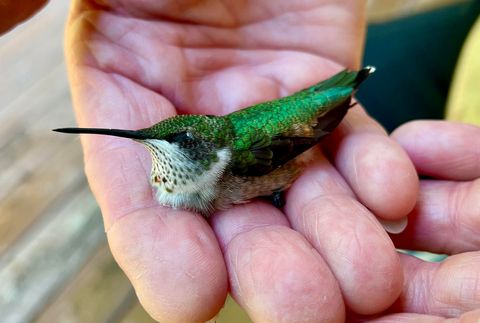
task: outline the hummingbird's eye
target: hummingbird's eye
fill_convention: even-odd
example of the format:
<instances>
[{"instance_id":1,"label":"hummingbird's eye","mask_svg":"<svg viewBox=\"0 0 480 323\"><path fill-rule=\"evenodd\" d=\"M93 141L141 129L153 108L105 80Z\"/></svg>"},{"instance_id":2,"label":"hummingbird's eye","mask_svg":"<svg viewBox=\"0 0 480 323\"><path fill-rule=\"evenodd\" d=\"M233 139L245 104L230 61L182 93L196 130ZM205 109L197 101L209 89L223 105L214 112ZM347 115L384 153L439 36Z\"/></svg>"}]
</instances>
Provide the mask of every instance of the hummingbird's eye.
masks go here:
<instances>
[{"instance_id":1,"label":"hummingbird's eye","mask_svg":"<svg viewBox=\"0 0 480 323\"><path fill-rule=\"evenodd\" d=\"M184 148L191 148L197 145L198 143L198 139L190 132L186 131L184 132L176 133L169 138L165 138L171 143L175 143Z\"/></svg>"}]
</instances>

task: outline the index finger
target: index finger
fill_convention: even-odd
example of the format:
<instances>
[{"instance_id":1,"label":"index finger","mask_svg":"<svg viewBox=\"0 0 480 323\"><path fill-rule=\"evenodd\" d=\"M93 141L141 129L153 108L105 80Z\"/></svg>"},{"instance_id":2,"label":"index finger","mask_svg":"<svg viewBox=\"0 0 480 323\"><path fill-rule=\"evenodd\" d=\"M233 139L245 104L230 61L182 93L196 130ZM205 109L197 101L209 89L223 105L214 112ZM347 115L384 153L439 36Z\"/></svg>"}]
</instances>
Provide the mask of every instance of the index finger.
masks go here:
<instances>
[{"instance_id":1,"label":"index finger","mask_svg":"<svg viewBox=\"0 0 480 323\"><path fill-rule=\"evenodd\" d=\"M360 201L378 217L389 220L396 220L405 217L414 207L418 193L419 186L418 179L414 166L400 145L388 136L384 129L364 111L362 107L358 105L351 109L331 137L326 139L326 147L333 160L336 167L348 183Z\"/></svg>"}]
</instances>

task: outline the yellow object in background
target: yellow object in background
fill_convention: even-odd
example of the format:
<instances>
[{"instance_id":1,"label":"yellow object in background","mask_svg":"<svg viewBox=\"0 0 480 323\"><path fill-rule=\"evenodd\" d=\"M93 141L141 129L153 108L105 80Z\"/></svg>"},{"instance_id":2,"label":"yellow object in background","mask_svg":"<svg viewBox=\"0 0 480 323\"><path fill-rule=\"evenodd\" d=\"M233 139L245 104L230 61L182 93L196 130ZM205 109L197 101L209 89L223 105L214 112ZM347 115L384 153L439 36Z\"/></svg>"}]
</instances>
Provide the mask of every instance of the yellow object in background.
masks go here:
<instances>
[{"instance_id":1,"label":"yellow object in background","mask_svg":"<svg viewBox=\"0 0 480 323\"><path fill-rule=\"evenodd\" d=\"M474 26L470 32L463 47L454 75L447 104L446 119L456 121L478 125L480 125L480 34L480 18L478 18Z\"/></svg>"},{"instance_id":2,"label":"yellow object in background","mask_svg":"<svg viewBox=\"0 0 480 323\"><path fill-rule=\"evenodd\" d=\"M458 3L465 2L465 0L389 0L367 0L367 13L368 21L378 23L388 21L394 19L432 10Z\"/></svg>"},{"instance_id":3,"label":"yellow object in background","mask_svg":"<svg viewBox=\"0 0 480 323\"><path fill-rule=\"evenodd\" d=\"M220 323L250 323L252 322L245 311L236 303L229 294L228 297L224 306L224 307L218 315L217 317L207 323L213 322Z\"/></svg>"}]
</instances>

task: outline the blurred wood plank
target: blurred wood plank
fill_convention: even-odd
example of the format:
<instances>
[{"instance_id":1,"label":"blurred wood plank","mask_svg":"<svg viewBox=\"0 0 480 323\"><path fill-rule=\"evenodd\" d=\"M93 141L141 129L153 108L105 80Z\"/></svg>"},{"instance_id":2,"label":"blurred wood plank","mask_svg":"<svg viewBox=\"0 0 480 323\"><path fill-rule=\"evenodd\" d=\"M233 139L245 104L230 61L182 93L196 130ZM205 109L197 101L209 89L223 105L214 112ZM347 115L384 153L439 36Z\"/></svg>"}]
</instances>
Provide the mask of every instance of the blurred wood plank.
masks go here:
<instances>
[{"instance_id":1,"label":"blurred wood plank","mask_svg":"<svg viewBox=\"0 0 480 323\"><path fill-rule=\"evenodd\" d=\"M78 187L77 191L72 192L70 200L59 201L56 208L52 209L42 217L42 221L37 224L28 237L15 245L12 253L0 259L0 311L2 318L1 322L28 322L47 304L49 300L79 269L96 248L105 241L102 223L97 206L90 192L83 181Z\"/></svg>"},{"instance_id":2,"label":"blurred wood plank","mask_svg":"<svg viewBox=\"0 0 480 323\"><path fill-rule=\"evenodd\" d=\"M0 215L0 256L29 230L31 225L40 219L56 200L63 198L84 179L81 150L77 139L59 136L51 132L52 127L74 123L74 118L71 110L70 96L63 58L62 42L64 22L66 18L68 3L55 0L50 3L47 8L30 21L0 39L0 67L2 74L0 81L0 120L2 124L0 131L0 148L2 152L0 160Z\"/></svg>"},{"instance_id":3,"label":"blurred wood plank","mask_svg":"<svg viewBox=\"0 0 480 323\"><path fill-rule=\"evenodd\" d=\"M38 125L39 119L45 119L49 120L53 117L58 120L67 120L72 123L75 120L71 111L71 105L70 92L66 72L65 64L62 62L57 64L50 70L29 87L24 89L22 93L17 95L15 99L5 105L0 107L0 118L6 122L0 130L0 147L6 146L12 137L24 134L34 128L43 129L42 125L48 122ZM48 118L45 117L49 114Z\"/></svg>"},{"instance_id":4,"label":"blurred wood plank","mask_svg":"<svg viewBox=\"0 0 480 323\"><path fill-rule=\"evenodd\" d=\"M0 129L0 147L2 154L0 161L0 182L2 186L0 193L0 201L13 191L15 187L20 185L32 175L43 163L49 163L53 153L74 139L52 133L51 128L75 123L70 107L70 98L65 69L62 63L41 82L37 82L36 86L28 90L17 100L11 104L12 109L8 113L0 114L0 119L5 121ZM80 151L80 144L77 149ZM79 168L78 172L83 171Z\"/></svg>"},{"instance_id":5,"label":"blurred wood plank","mask_svg":"<svg viewBox=\"0 0 480 323\"><path fill-rule=\"evenodd\" d=\"M99 323L112 321L112 317L119 315L120 316L136 303L136 298L130 283L113 259L105 242L82 270L55 299L35 321L38 323L61 322L80 322Z\"/></svg>"},{"instance_id":6,"label":"blurred wood plank","mask_svg":"<svg viewBox=\"0 0 480 323\"><path fill-rule=\"evenodd\" d=\"M77 142L72 140L50 156L46 163L39 165L33 173L14 189L9 194L0 204L0 243L0 257L11 244L14 243L35 220L43 215L56 200L62 203L62 200L68 201L71 197L71 188L77 185L84 180L82 161L82 155Z\"/></svg>"},{"instance_id":7,"label":"blurred wood plank","mask_svg":"<svg viewBox=\"0 0 480 323\"><path fill-rule=\"evenodd\" d=\"M2 76L0 79L0 110L31 86L39 79L46 75L56 66L63 61L63 31L70 1L52 0L42 11L27 22L17 27L16 29L0 38L0 71L2 71Z\"/></svg>"},{"instance_id":8,"label":"blurred wood plank","mask_svg":"<svg viewBox=\"0 0 480 323\"><path fill-rule=\"evenodd\" d=\"M51 132L52 128L74 125L75 121L71 107L70 96L63 55L63 31L69 5L68 1L52 0L49 5L30 21L0 39L0 69L2 73L0 80L0 145L1 153L0 158L0 240L0 304L1 322L27 322L35 318L40 322L117 322L137 301L130 284L115 264L107 249L101 216L87 186L83 172L82 154L78 137L61 135Z\"/></svg>"}]
</instances>

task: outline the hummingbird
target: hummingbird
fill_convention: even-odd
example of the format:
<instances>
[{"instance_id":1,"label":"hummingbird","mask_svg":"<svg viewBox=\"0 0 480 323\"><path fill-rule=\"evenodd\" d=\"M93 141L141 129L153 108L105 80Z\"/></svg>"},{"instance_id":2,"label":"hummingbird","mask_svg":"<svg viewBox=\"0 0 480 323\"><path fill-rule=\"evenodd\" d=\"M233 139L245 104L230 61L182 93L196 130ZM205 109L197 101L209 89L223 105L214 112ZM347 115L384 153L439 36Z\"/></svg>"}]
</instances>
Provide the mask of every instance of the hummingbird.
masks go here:
<instances>
[{"instance_id":1,"label":"hummingbird","mask_svg":"<svg viewBox=\"0 0 480 323\"><path fill-rule=\"evenodd\" d=\"M128 138L142 144L150 153L152 160L150 180L155 191L158 202L163 205L197 212L207 217L217 210L227 209L235 204L245 203L257 197L272 197L275 205L281 206L281 193L289 187L301 173L302 166L299 155L318 143L335 129L352 105L352 96L360 84L375 71L375 67L366 67L357 71L344 70L328 79L286 97L257 104L224 116L204 115L178 115L164 120L147 128L136 130L129 130L98 128L61 128L52 130L65 133L105 135Z\"/></svg>"}]
</instances>

